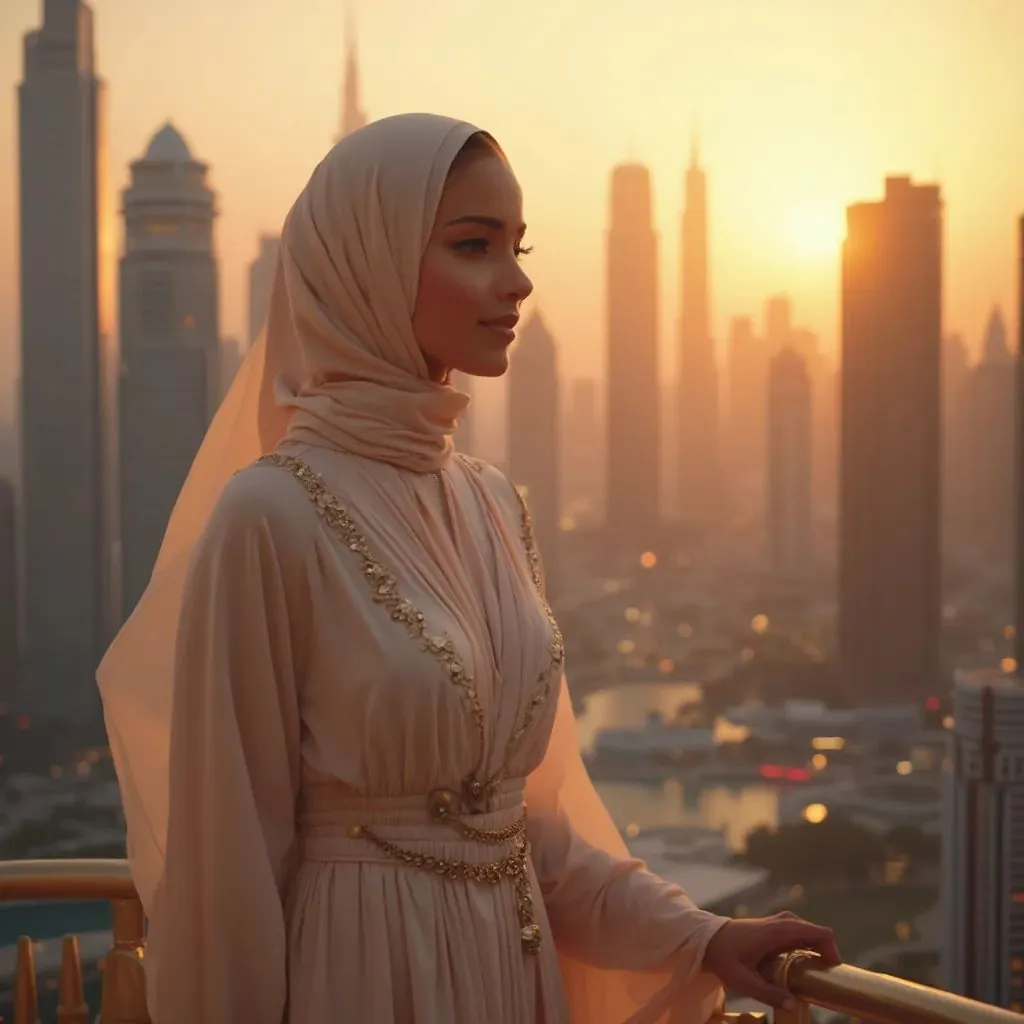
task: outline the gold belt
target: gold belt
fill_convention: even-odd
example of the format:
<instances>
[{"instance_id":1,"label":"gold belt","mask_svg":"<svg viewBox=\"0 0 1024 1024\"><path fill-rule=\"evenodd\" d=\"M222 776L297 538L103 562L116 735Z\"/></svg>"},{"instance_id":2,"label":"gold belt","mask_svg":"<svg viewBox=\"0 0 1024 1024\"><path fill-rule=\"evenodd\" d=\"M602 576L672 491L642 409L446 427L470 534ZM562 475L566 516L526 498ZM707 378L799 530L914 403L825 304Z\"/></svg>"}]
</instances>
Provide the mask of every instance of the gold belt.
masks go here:
<instances>
[{"instance_id":1,"label":"gold belt","mask_svg":"<svg viewBox=\"0 0 1024 1024\"><path fill-rule=\"evenodd\" d=\"M541 946L541 929L534 919L532 890L529 874L530 847L526 834L525 804L521 800L522 784L513 782L504 786L508 798L520 793L517 805L522 812L514 822L499 828L479 828L463 820L461 796L452 790L438 789L429 794L424 809L422 796L410 804L410 798L367 798L347 799L343 796L316 800L304 799L305 811L319 803L319 817L327 816L331 824L342 824L346 837L371 843L388 858L418 869L431 872L447 880L466 881L495 885L511 880L515 893L521 943L526 953L536 954ZM410 849L382 835L378 827L427 823L453 829L465 840L487 845L513 843L512 852L498 860L477 863L427 854ZM381 826L367 824L366 819L380 818ZM339 814L350 819L346 824L338 820ZM331 790L330 785L315 789Z\"/></svg>"}]
</instances>

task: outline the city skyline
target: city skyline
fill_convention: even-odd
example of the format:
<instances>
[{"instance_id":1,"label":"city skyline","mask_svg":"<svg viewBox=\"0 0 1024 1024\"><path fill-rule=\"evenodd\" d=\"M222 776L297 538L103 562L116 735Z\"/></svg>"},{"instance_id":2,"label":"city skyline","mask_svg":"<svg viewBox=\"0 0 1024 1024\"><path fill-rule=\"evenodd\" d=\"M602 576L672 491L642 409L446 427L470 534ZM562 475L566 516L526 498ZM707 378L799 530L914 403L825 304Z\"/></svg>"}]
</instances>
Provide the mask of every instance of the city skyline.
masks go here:
<instances>
[{"instance_id":1,"label":"city skyline","mask_svg":"<svg viewBox=\"0 0 1024 1024\"><path fill-rule=\"evenodd\" d=\"M463 87L477 61L494 76L479 45L465 45L491 25L494 17L459 0L445 0L427 24L418 12L385 31L395 0L358 11L362 103L372 118L420 106L466 115L494 131L508 151L525 189L530 234L538 249L528 265L555 333L563 339L566 373L600 375L601 305L591 301L601 270L603 190L609 168L629 157L649 164L655 191L655 227L665 240L658 281L666 298L658 314L664 379L674 373L679 193L688 154L688 124L698 122L706 167L714 180L709 213L715 228L710 265L714 284L712 333L721 359L728 320L758 310L765 294L790 293L826 351L834 352L838 333L838 241L845 207L890 172L939 181L948 200L948 284L945 322L975 339L994 300L1013 309L1013 219L1024 190L1011 173L1021 158L1010 126L1019 122L1024 70L1012 67L1007 42L1024 33L1024 11L980 2L968 12L949 3L928 6L943 16L918 19L916 0L887 13L893 25L912 24L919 46L900 56L878 39L865 55L852 44L878 14L872 2L856 12L824 11L800 2L768 4L737 22L727 3L718 13L685 8L654 34L654 22L665 13L651 0L630 7L628 31L623 32L621 11L536 10L528 3L515 39L521 62L535 68L515 89ZM213 167L214 186L224 200L217 252L225 271L222 334L245 338L245 270L260 232L276 232L289 204L337 133L346 52L344 5L312 3L309 20L273 10L237 24L222 3L198 10L187 1L174 12L125 7L123 0L96 3L101 74L111 94L111 197L126 184L127 166L156 125L171 117ZM0 381L12 377L16 330L13 167L0 168ZM0 13L0 83L16 81L20 35L39 19L39 2L15 0ZM688 57L683 70L644 57L666 81L655 91L643 56L658 57L673 43ZM733 83L712 72L729 66L742 51L749 67ZM965 85L947 70L961 62L973 61L983 71ZM188 43L195 68L186 79L171 51ZM458 74L439 75L438 57L459 53ZM601 103L603 128L592 129L584 112ZM287 81L265 74L275 56L288 69ZM399 50L408 72L398 79L387 70ZM800 49L796 67L782 67L777 54ZM144 49L134 44L143 33L167 41ZM230 38L231 63L212 53ZM616 54L615 62L586 60L596 51ZM295 119L288 104L301 104L310 116ZM636 65L641 73L622 76L614 67ZM10 386L0 389L0 408L7 409ZM830 237L828 252L810 252ZM550 92L566 87L552 108ZM0 108L0 131L11 112ZM837 102L843 133L835 132Z\"/></svg>"}]
</instances>

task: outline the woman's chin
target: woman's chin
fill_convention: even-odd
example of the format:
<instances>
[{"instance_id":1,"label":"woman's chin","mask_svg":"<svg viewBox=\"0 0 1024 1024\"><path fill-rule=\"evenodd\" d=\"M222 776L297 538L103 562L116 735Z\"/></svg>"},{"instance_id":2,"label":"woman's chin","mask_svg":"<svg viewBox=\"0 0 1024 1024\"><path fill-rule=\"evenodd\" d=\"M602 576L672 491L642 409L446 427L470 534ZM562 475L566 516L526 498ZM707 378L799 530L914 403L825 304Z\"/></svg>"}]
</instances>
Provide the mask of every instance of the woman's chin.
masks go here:
<instances>
[{"instance_id":1,"label":"woman's chin","mask_svg":"<svg viewBox=\"0 0 1024 1024\"><path fill-rule=\"evenodd\" d=\"M509 369L509 360L507 351L498 353L489 354L486 358L475 359L471 361L467 360L465 364L459 368L460 372L470 376L490 378L502 377Z\"/></svg>"}]
</instances>

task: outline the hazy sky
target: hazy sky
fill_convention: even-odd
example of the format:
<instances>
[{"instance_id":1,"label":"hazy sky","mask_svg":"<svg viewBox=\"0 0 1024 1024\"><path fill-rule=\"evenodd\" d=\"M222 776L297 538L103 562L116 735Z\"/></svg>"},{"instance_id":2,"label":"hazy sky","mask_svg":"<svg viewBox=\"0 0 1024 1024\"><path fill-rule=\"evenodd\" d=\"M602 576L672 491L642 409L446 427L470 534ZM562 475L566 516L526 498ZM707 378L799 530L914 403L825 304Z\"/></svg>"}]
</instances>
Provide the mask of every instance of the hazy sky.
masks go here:
<instances>
[{"instance_id":1,"label":"hazy sky","mask_svg":"<svg viewBox=\"0 0 1024 1024\"><path fill-rule=\"evenodd\" d=\"M524 188L537 298L556 334L568 373L601 373L603 359L603 250L609 169L626 158L651 165L661 243L663 374L674 375L680 207L692 127L698 125L702 157L709 174L713 329L721 342L733 314L760 314L766 296L784 290L793 296L798 320L819 331L830 349L837 338L838 242L846 203L880 196L887 172L940 181L946 202L946 325L976 345L992 302L1002 303L1015 330L1015 219L1024 209L1024 0L519 0L515 3L473 0L364 0L357 13L364 103L371 117L422 108L468 118L493 132L510 155ZM109 86L112 190L125 186L128 162L141 154L151 134L170 116L199 156L210 163L222 211L217 233L222 279L222 331L235 337L244 333L245 273L260 231L277 230L293 198L337 134L344 49L344 0L174 0L95 0L99 70ZM16 345L16 84L21 78L21 36L41 20L42 0L0 0L0 138L8 141L0 158L0 380L10 380Z\"/></svg>"}]
</instances>

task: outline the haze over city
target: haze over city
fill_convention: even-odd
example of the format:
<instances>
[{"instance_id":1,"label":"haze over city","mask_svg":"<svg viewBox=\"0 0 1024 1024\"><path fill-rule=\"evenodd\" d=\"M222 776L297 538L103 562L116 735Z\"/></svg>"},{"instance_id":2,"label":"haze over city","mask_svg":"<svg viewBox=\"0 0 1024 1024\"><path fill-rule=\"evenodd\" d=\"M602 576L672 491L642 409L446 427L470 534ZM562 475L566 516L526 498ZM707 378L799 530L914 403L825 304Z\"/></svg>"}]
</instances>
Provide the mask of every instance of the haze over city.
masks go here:
<instances>
[{"instance_id":1,"label":"haze over city","mask_svg":"<svg viewBox=\"0 0 1024 1024\"><path fill-rule=\"evenodd\" d=\"M853 5L784 0L587 2L527 0L511 9L459 0L422 5L403 0L376 0L355 9L364 106L373 118L414 108L436 110L470 119L493 131L509 154L524 188L537 302L559 340L563 374L602 375L604 316L601 295L610 167L631 157L651 166L661 251L661 373L666 382L675 376L680 204L692 133L696 132L709 181L711 324L720 352L730 316L760 315L766 296L783 291L792 298L798 321L820 334L823 348L833 351L837 337L839 248L846 204L879 196L887 172L940 181L945 205L944 324L978 347L991 304L998 301L1012 316L1013 214L1024 201L1024 138L1017 128L1024 122L1024 6L1009 0L867 0ZM257 0L242 9L226 0L182 0L174 5L96 0L98 67L109 89L109 194L113 202L154 131L170 117L200 159L209 162L221 212L215 232L222 279L221 334L244 338L245 273L260 231L276 232L292 199L337 136L345 36L345 6L335 0L315 0L293 7ZM16 160L0 160L0 410L9 407L17 363ZM0 85L11 99L0 106L0 139L16 140L14 88L21 74L21 33L39 18L39 0L7 0L0 8Z\"/></svg>"},{"instance_id":2,"label":"haze over city","mask_svg":"<svg viewBox=\"0 0 1024 1024\"><path fill-rule=\"evenodd\" d=\"M142 1005L144 919L159 934L145 880L162 870L184 974L203 942L249 973L210 972L212 986L280 973L277 996L244 1017L280 1021L314 988L292 971L208 896L226 875L204 856L304 848L306 790L370 798L428 801L422 840L514 842L515 852L487 867L412 853L363 820L346 826L343 860L359 873L366 841L383 872L432 869L424 885L514 884L518 946L534 955L548 940L534 914L527 861L544 867L544 814L558 806L558 842L602 868L570 902L636 958L650 919L613 891L626 851L702 908L755 930L802 918L833 930L845 963L828 969L780 940L750 958L789 992L733 984L707 948L693 970L660 949L649 963L718 974L736 1011L792 995L866 1020L1006 1022L1024 1005L1024 0L528 0L509 6L458 0L310 0L296 8L265 0L3 0L0 27L0 135L12 142L0 155L0 1020L89 1019L164 1020L167 1008ZM140 870L138 850L161 830L163 778L173 795L164 853L184 868ZM427 975L453 933L420 923L407 934ZM362 944L350 897L335 888L347 938L328 933L327 951ZM508 786L510 826L469 827ZM527 236L506 162L472 124L494 133L523 186ZM600 802L606 843L572 817ZM483 958L487 991L500 993L505 960ZM433 686L470 714L451 730ZM410 770L422 748L441 789ZM335 1001L368 1018L345 980ZM529 778L532 832L515 791ZM482 769L504 748L503 766L486 781ZM546 750L539 768L513 758ZM519 1023L519 997L499 1001Z\"/></svg>"}]
</instances>

